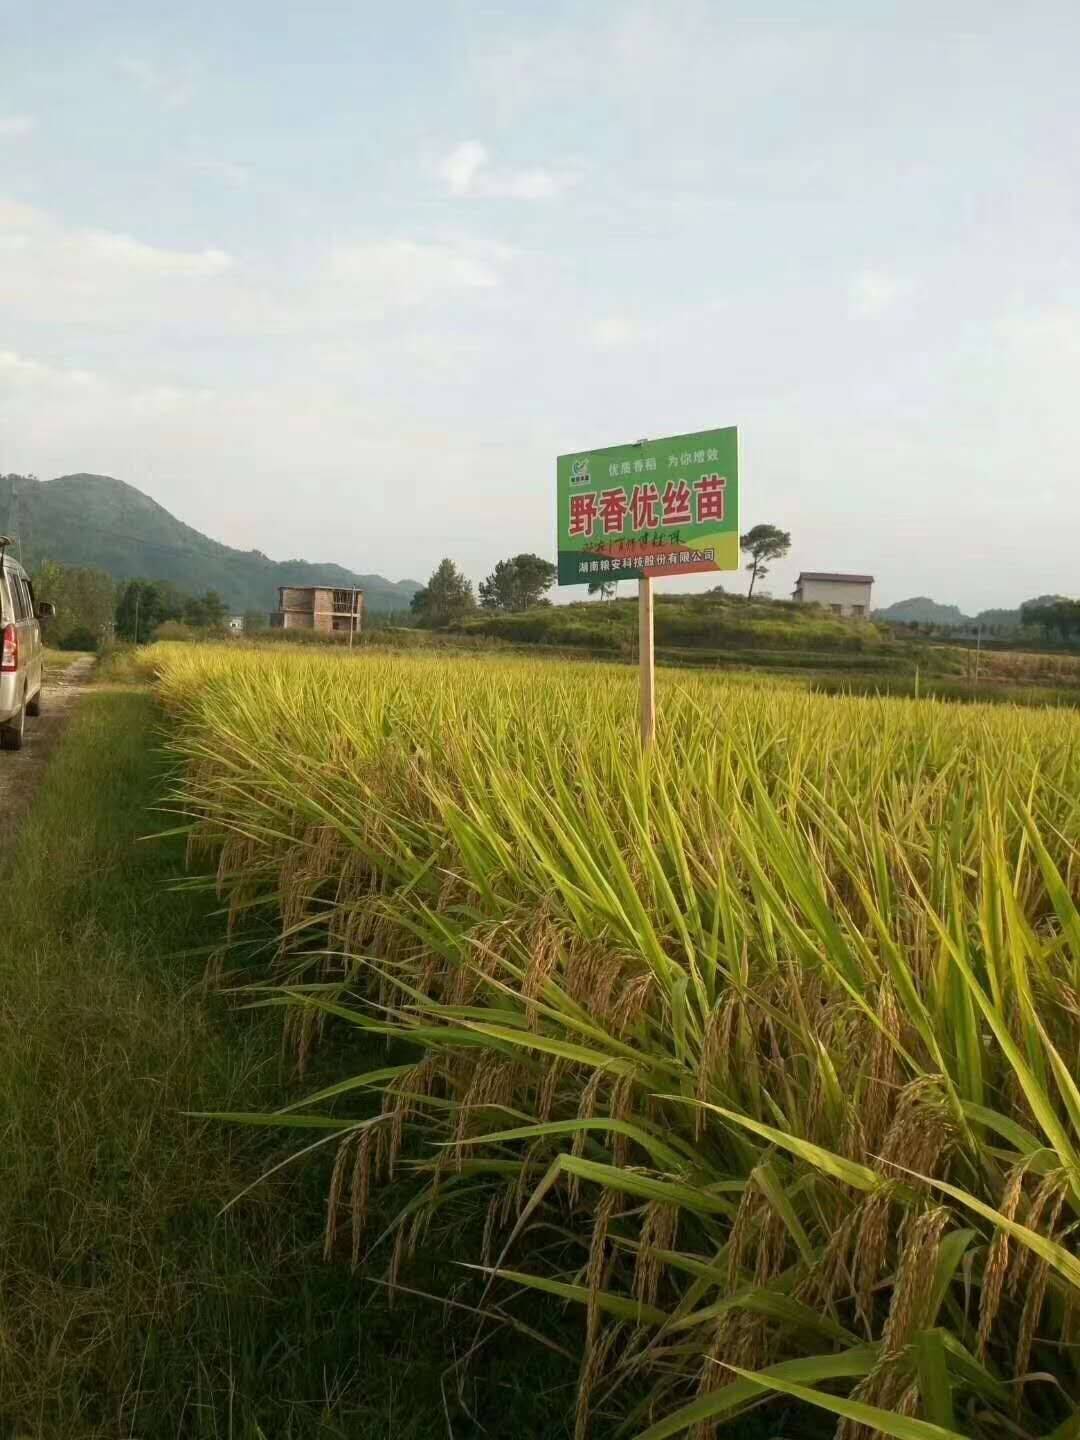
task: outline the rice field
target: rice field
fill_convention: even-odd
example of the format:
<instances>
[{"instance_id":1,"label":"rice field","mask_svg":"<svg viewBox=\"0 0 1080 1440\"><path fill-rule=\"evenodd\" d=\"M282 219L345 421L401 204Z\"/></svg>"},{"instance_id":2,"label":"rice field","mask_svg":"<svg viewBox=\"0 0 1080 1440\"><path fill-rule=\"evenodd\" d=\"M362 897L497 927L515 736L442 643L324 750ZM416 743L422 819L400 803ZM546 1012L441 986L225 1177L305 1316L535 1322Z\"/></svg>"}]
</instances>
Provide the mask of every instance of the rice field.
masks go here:
<instances>
[{"instance_id":1,"label":"rice field","mask_svg":"<svg viewBox=\"0 0 1080 1440\"><path fill-rule=\"evenodd\" d=\"M576 1435L616 1417L628 1437L711 1436L777 1395L807 1404L805 1435L1066 1439L1080 1434L1080 1101L1079 718L1074 712L824 696L685 673L660 673L658 742L646 757L637 749L635 672L601 665L409 655L291 653L174 645L150 651L177 764L170 804L188 830L192 869L210 875L228 905L231 945L220 962L247 1002L277 1007L296 1063L324 1044L340 1062L340 1078L285 1115L240 1118L296 1127L298 1147L333 1146L325 1249L392 1281L407 1273L411 1252L434 1237L470 1266L469 1308L446 1312L466 1337L491 1322L538 1328L553 1299L579 1317ZM389 1224L371 1222L387 1186L399 1200ZM273 925L273 948L244 945Z\"/></svg>"}]
</instances>

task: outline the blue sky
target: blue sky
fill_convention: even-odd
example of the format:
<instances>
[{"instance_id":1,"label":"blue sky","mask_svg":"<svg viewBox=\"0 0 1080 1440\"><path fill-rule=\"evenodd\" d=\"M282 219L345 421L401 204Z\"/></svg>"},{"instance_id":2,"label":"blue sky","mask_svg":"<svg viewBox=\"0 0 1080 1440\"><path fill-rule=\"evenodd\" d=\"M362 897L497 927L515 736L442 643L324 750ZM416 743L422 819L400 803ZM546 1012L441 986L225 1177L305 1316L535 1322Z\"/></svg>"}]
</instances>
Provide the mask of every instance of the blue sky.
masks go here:
<instances>
[{"instance_id":1,"label":"blue sky","mask_svg":"<svg viewBox=\"0 0 1080 1440\"><path fill-rule=\"evenodd\" d=\"M798 568L873 571L881 603L922 592L973 609L1049 591L1075 592L1080 511L1080 102L1074 77L1080 23L1067 6L790 4L764 18L722 3L532 4L146 4L0 0L5 59L0 128L0 470L109 472L140 486L186 521L231 544L423 580L444 553L477 579L506 553L554 550L554 455L565 450L736 423L742 432L743 523L774 522L793 532L793 552L767 583L784 594Z\"/></svg>"}]
</instances>

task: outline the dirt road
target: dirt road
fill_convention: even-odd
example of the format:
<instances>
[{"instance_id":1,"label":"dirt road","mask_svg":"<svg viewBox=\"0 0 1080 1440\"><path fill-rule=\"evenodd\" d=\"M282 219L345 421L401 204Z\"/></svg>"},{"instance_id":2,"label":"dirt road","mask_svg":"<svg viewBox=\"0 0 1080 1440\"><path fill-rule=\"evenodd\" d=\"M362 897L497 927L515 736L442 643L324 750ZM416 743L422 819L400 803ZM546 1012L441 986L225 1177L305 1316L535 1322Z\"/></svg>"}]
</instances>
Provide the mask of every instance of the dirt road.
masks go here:
<instances>
[{"instance_id":1,"label":"dirt road","mask_svg":"<svg viewBox=\"0 0 1080 1440\"><path fill-rule=\"evenodd\" d=\"M22 811L40 780L48 756L64 725L67 713L80 695L93 669L94 657L86 656L73 661L64 671L47 671L43 696L42 715L27 719L22 750L16 751L0 751L0 804L6 817Z\"/></svg>"}]
</instances>

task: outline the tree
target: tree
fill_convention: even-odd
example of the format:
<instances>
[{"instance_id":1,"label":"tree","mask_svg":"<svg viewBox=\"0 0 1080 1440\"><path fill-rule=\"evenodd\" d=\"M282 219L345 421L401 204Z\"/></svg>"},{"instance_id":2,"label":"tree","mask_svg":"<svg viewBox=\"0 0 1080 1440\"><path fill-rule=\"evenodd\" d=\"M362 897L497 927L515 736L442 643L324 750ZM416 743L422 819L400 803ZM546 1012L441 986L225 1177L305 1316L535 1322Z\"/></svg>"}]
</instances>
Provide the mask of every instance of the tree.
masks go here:
<instances>
[{"instance_id":1,"label":"tree","mask_svg":"<svg viewBox=\"0 0 1080 1440\"><path fill-rule=\"evenodd\" d=\"M418 618L419 623L430 627L445 626L476 608L476 603L472 584L458 569L452 560L444 558L432 573L427 585L415 593L410 603L410 609Z\"/></svg>"},{"instance_id":2,"label":"tree","mask_svg":"<svg viewBox=\"0 0 1080 1440\"><path fill-rule=\"evenodd\" d=\"M171 620L178 621L182 619L185 604L188 598L187 594L178 586L171 581L155 580L154 584L156 588L163 622Z\"/></svg>"},{"instance_id":3,"label":"tree","mask_svg":"<svg viewBox=\"0 0 1080 1440\"><path fill-rule=\"evenodd\" d=\"M223 628L228 612L228 607L223 597L215 589L209 589L203 594L202 601L207 625L212 628Z\"/></svg>"},{"instance_id":4,"label":"tree","mask_svg":"<svg viewBox=\"0 0 1080 1440\"><path fill-rule=\"evenodd\" d=\"M90 567L69 567L47 560L34 572L33 581L36 600L52 602L56 615L48 622L47 635L49 643L58 648L71 648L78 642L78 648L94 648L107 634L112 624L115 604L115 583L106 572Z\"/></svg>"},{"instance_id":5,"label":"tree","mask_svg":"<svg viewBox=\"0 0 1080 1440\"><path fill-rule=\"evenodd\" d=\"M169 599L156 582L138 579L129 581L121 587L117 601L115 616L116 633L124 640L141 642L148 640L153 629L165 620L173 617L168 613Z\"/></svg>"},{"instance_id":6,"label":"tree","mask_svg":"<svg viewBox=\"0 0 1080 1440\"><path fill-rule=\"evenodd\" d=\"M215 590L208 590L200 597L187 597L183 605L183 621L194 628L220 628L223 624L227 608L221 596Z\"/></svg>"},{"instance_id":7,"label":"tree","mask_svg":"<svg viewBox=\"0 0 1080 1440\"><path fill-rule=\"evenodd\" d=\"M740 549L752 558L746 568L751 577L747 598L752 597L756 581L768 574L768 562L785 557L791 546L790 533L768 524L758 524L740 538Z\"/></svg>"},{"instance_id":8,"label":"tree","mask_svg":"<svg viewBox=\"0 0 1080 1440\"><path fill-rule=\"evenodd\" d=\"M555 582L557 571L553 564L534 554L524 553L498 563L493 572L480 582L479 589L480 603L484 608L509 611L520 611L536 606L546 592Z\"/></svg>"},{"instance_id":9,"label":"tree","mask_svg":"<svg viewBox=\"0 0 1080 1440\"><path fill-rule=\"evenodd\" d=\"M591 595L599 594L602 600L606 600L614 597L617 592L617 581L605 580L606 581L593 582L588 585L588 594Z\"/></svg>"},{"instance_id":10,"label":"tree","mask_svg":"<svg viewBox=\"0 0 1080 1440\"><path fill-rule=\"evenodd\" d=\"M1063 597L1043 597L1038 600L1026 602L1021 606L1021 621L1026 626L1034 625L1041 628L1045 639L1051 641L1055 633L1066 645L1080 630L1080 602Z\"/></svg>"},{"instance_id":11,"label":"tree","mask_svg":"<svg viewBox=\"0 0 1080 1440\"><path fill-rule=\"evenodd\" d=\"M188 596L170 581L130 580L121 586L116 600L115 619L117 635L129 641L147 641L160 624L170 621L179 621L198 629L221 628L227 612L226 603L218 592L209 589L200 597Z\"/></svg>"},{"instance_id":12,"label":"tree","mask_svg":"<svg viewBox=\"0 0 1080 1440\"><path fill-rule=\"evenodd\" d=\"M480 606L486 609L501 610L514 610L514 560L500 560L492 573L480 582L478 588Z\"/></svg>"}]
</instances>

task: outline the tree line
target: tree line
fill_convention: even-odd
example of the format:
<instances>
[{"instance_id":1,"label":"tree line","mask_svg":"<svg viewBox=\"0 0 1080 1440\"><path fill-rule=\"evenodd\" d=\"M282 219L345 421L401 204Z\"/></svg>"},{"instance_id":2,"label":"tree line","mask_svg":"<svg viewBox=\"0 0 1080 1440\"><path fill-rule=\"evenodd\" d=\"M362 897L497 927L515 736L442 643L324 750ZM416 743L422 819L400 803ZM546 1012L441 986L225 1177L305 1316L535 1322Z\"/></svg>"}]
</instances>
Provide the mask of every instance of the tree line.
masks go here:
<instances>
[{"instance_id":1,"label":"tree line","mask_svg":"<svg viewBox=\"0 0 1080 1440\"><path fill-rule=\"evenodd\" d=\"M50 642L63 648L93 648L109 635L131 642L149 641L160 626L172 623L200 630L222 629L229 609L223 597L213 589L192 596L173 582L138 578L116 584L106 572L90 567L70 567L46 561L33 577L38 598L54 603L57 614L50 627ZM532 552L525 552L500 560L476 588L450 557L442 558L423 587L411 599L409 617L415 625L432 628L449 625L480 611L520 612L551 604L548 594L557 581L557 566ZM740 548L748 559L749 595L768 573L769 562L785 557L791 546L790 533L762 523L740 537ZM589 584L588 593L606 599L616 593L616 585L608 579ZM244 631L267 628L267 615L261 612L244 612ZM1062 625L1073 623L1069 617L1033 613L1031 623Z\"/></svg>"},{"instance_id":2,"label":"tree line","mask_svg":"<svg viewBox=\"0 0 1080 1440\"><path fill-rule=\"evenodd\" d=\"M551 603L546 595L557 579L557 566L532 553L522 553L498 562L493 570L474 591L472 583L449 557L440 561L427 582L413 597L410 608L415 624L435 628L456 622L479 610L519 612ZM754 527L740 538L740 549L749 556L750 596L756 583L767 575L769 562L784 557L791 548L791 534L767 523ZM588 586L588 593L606 599L616 594L616 584L610 581L598 581Z\"/></svg>"},{"instance_id":3,"label":"tree line","mask_svg":"<svg viewBox=\"0 0 1080 1440\"><path fill-rule=\"evenodd\" d=\"M555 565L534 554L523 553L498 562L494 569L478 586L479 600L471 582L450 558L444 558L436 567L428 581L412 598L410 609L416 625L433 628L453 623L480 609L511 612L524 610L552 603L545 596L555 583L557 572Z\"/></svg>"},{"instance_id":4,"label":"tree line","mask_svg":"<svg viewBox=\"0 0 1080 1440\"><path fill-rule=\"evenodd\" d=\"M171 582L132 580L121 584L115 610L115 632L118 638L138 643L149 638L160 625L170 622L198 629L222 629L228 612L227 604L217 591L210 589L199 596L188 594Z\"/></svg>"},{"instance_id":5,"label":"tree line","mask_svg":"<svg viewBox=\"0 0 1080 1440\"><path fill-rule=\"evenodd\" d=\"M1080 643L1080 600L1059 596L1045 596L1022 602L1017 611L991 609L953 624L932 620L897 620L886 614L883 618L890 626L913 636L937 637L952 640L972 640L980 633L985 638L1003 638L1017 643L1038 644L1037 635L1045 645L1073 646Z\"/></svg>"},{"instance_id":6,"label":"tree line","mask_svg":"<svg viewBox=\"0 0 1080 1440\"><path fill-rule=\"evenodd\" d=\"M1023 604L1021 608L1021 623L1025 626L1039 627L1047 641L1057 639L1066 644L1074 643L1080 633L1080 600L1055 597Z\"/></svg>"},{"instance_id":7,"label":"tree line","mask_svg":"<svg viewBox=\"0 0 1080 1440\"><path fill-rule=\"evenodd\" d=\"M57 612L49 623L48 638L50 644L62 649L94 649L111 636L132 642L149 640L159 625L169 622L205 630L222 629L229 609L222 596L212 589L195 596L168 581L137 579L117 583L105 572L92 567L63 566L55 562L44 562L32 576L36 598L53 603ZM267 618L260 613L257 624L265 626Z\"/></svg>"}]
</instances>

